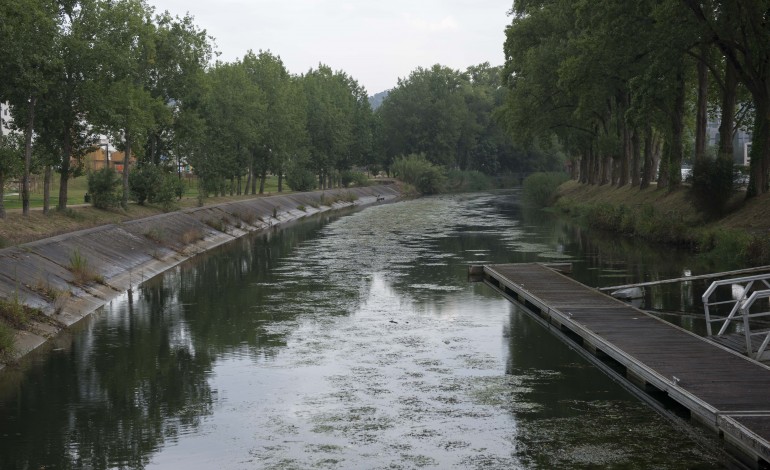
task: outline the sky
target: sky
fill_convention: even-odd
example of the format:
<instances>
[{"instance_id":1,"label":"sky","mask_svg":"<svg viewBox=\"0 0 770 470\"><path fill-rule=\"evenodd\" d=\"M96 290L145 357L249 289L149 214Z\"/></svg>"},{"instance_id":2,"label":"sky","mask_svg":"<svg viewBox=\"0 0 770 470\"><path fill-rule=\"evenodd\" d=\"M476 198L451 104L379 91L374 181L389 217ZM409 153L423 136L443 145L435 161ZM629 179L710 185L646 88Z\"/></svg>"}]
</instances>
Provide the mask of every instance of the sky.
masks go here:
<instances>
[{"instance_id":1,"label":"sky","mask_svg":"<svg viewBox=\"0 0 770 470\"><path fill-rule=\"evenodd\" d=\"M323 63L335 70L342 70L364 87L370 95L395 87L399 78L407 78L414 69L439 64L460 70L485 62L501 66L504 60L503 47L505 27L512 21L508 14L513 0L207 0L145 0L159 12L167 11L173 15L184 16L187 12L195 18L194 23L213 37L220 60L230 62L242 57L249 50L268 50L280 56L290 73L301 74Z\"/></svg>"}]
</instances>

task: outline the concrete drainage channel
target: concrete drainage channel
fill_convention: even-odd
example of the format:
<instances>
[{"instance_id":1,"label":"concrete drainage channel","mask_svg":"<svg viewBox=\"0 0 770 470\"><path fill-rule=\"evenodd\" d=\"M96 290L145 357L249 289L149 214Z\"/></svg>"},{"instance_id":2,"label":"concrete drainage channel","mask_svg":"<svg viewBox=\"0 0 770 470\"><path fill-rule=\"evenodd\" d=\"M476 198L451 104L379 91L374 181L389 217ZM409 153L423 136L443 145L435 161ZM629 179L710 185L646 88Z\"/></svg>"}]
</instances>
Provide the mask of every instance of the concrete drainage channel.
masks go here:
<instances>
[{"instance_id":1,"label":"concrete drainage channel","mask_svg":"<svg viewBox=\"0 0 770 470\"><path fill-rule=\"evenodd\" d=\"M65 328L76 323L110 301L135 287L143 281L163 272L196 255L248 234L314 214L356 205L365 205L397 198L401 194L394 184L367 187L310 192L258 198L197 208L74 232L6 249L0 250L0 297L17 300L44 313L44 317L32 323L26 331L17 331L15 338L17 359L45 343Z\"/></svg>"}]
</instances>

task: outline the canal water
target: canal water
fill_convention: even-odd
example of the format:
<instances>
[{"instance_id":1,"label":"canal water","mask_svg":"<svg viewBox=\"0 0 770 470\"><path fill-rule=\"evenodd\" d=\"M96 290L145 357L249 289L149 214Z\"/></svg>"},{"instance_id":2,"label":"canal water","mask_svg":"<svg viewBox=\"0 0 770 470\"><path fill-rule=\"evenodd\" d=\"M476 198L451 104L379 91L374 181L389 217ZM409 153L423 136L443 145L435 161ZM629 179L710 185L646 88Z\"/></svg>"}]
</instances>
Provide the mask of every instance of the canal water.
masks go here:
<instances>
[{"instance_id":1,"label":"canal water","mask_svg":"<svg viewBox=\"0 0 770 470\"><path fill-rule=\"evenodd\" d=\"M0 468L182 468L186 469L427 468L513 469L590 468L647 469L724 468L718 442L707 431L658 415L487 286L466 282L467 266L472 264L541 261L573 262L575 278L595 287L679 276L686 270L702 269L694 255L588 232L542 212L521 210L515 191L424 198L314 218L238 241L201 256L141 285L132 295L112 302L86 323L0 377ZM697 286L687 285L649 293L646 308L659 310L678 323L698 331Z\"/></svg>"}]
</instances>

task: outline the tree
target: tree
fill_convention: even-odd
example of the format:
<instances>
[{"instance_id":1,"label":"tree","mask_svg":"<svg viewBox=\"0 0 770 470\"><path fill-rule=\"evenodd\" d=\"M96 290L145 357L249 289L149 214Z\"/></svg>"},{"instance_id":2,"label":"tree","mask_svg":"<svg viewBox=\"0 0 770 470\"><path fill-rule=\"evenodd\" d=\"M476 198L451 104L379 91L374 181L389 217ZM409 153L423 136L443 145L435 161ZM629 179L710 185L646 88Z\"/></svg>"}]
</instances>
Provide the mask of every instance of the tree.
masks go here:
<instances>
[{"instance_id":1,"label":"tree","mask_svg":"<svg viewBox=\"0 0 770 470\"><path fill-rule=\"evenodd\" d=\"M263 92L265 101L265 126L264 131L251 149L252 158L249 168L252 195L256 193L256 177L259 173L259 194L263 193L267 172L271 169L280 176L279 192L285 167L286 159L302 145L304 129L304 110L297 105L296 88L291 77L280 58L267 51L261 51L256 55L250 50L243 59L243 64L251 81Z\"/></svg>"},{"instance_id":2,"label":"tree","mask_svg":"<svg viewBox=\"0 0 770 470\"><path fill-rule=\"evenodd\" d=\"M193 167L204 183L204 192L224 193L224 180L239 178L244 174L250 157L250 149L254 148L264 134L266 114L265 95L256 83L251 80L244 64L240 61L232 63L218 63L207 73L209 82L205 100L206 140L203 149L191 158Z\"/></svg>"},{"instance_id":3,"label":"tree","mask_svg":"<svg viewBox=\"0 0 770 470\"><path fill-rule=\"evenodd\" d=\"M126 210L129 197L129 174L130 162L135 153L140 154L144 143L151 131L160 123L170 120L170 111L161 98L152 95L149 85L150 70L157 61L156 39L156 28L150 14L151 10L140 0L120 0L116 1L100 1L97 6L100 23L106 32L102 41L97 43L97 51L101 57L110 59L94 84L102 101L95 111L95 119L115 141L120 142L124 152L122 185L123 191L121 205Z\"/></svg>"},{"instance_id":4,"label":"tree","mask_svg":"<svg viewBox=\"0 0 770 470\"><path fill-rule=\"evenodd\" d=\"M763 194L770 189L768 174L770 170L770 31L767 27L767 13L770 9L770 3L766 0L710 0L704 1L682 0L705 32L706 37L711 39L719 49L740 80L751 93L755 108L755 114L751 158L751 175L746 197Z\"/></svg>"},{"instance_id":5,"label":"tree","mask_svg":"<svg viewBox=\"0 0 770 470\"><path fill-rule=\"evenodd\" d=\"M6 212L4 202L4 190L7 179L20 175L23 170L23 158L24 152L22 135L16 133L12 133L7 135L0 135L0 219L6 218Z\"/></svg>"},{"instance_id":6,"label":"tree","mask_svg":"<svg viewBox=\"0 0 770 470\"><path fill-rule=\"evenodd\" d=\"M7 3L0 10L0 55L3 59L3 66L0 70L0 101L10 101L14 121L18 127L24 129L24 170L22 176L22 193L23 215L29 215L29 185L32 156L32 146L37 106L41 97L50 85L50 69L56 66L56 59L53 54L58 37L57 21L58 17L58 3L52 0L21 0Z\"/></svg>"},{"instance_id":7,"label":"tree","mask_svg":"<svg viewBox=\"0 0 770 470\"><path fill-rule=\"evenodd\" d=\"M458 71L435 64L431 69L419 68L412 72L407 79L400 79L396 88L392 90L378 111L382 117L383 127L389 143L386 151L390 162L398 155L424 154L430 162L447 167L454 167L458 165L458 148L465 124L468 120L468 110L463 89L468 83L467 76Z\"/></svg>"},{"instance_id":8,"label":"tree","mask_svg":"<svg viewBox=\"0 0 770 470\"><path fill-rule=\"evenodd\" d=\"M334 72L327 66L322 64L315 70L311 70L303 76L302 81L307 107L307 127L310 162L319 178L319 184L322 188L331 187L332 171L347 165L351 154L354 137L356 110L360 101L360 94L357 90L357 84L343 72Z\"/></svg>"}]
</instances>

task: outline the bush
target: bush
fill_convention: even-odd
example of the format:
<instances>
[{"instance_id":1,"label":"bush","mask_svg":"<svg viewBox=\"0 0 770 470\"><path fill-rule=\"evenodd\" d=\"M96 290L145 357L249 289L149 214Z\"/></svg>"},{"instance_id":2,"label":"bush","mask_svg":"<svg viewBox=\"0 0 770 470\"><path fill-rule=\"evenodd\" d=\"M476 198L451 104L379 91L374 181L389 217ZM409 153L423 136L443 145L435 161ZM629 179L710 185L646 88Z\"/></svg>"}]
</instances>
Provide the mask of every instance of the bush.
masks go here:
<instances>
[{"instance_id":1,"label":"bush","mask_svg":"<svg viewBox=\"0 0 770 470\"><path fill-rule=\"evenodd\" d=\"M454 191L482 191L492 189L494 185L492 179L486 175L478 171L450 170L447 175L448 181L447 186Z\"/></svg>"},{"instance_id":2,"label":"bush","mask_svg":"<svg viewBox=\"0 0 770 470\"><path fill-rule=\"evenodd\" d=\"M88 174L88 192L91 196L93 206L100 209L111 209L119 206L121 201L121 194L120 190L121 184L120 176L113 170L109 168L105 168Z\"/></svg>"},{"instance_id":3,"label":"bush","mask_svg":"<svg viewBox=\"0 0 770 470\"><path fill-rule=\"evenodd\" d=\"M398 158L391 167L392 172L396 177L409 184L414 185L419 192L423 194L435 194L444 190L446 182L446 178L442 172L441 168L431 163L422 154L411 154L410 156Z\"/></svg>"},{"instance_id":4,"label":"bush","mask_svg":"<svg viewBox=\"0 0 770 470\"><path fill-rule=\"evenodd\" d=\"M156 165L144 165L129 174L129 179L131 195L132 200L134 200L140 205L144 205L145 201L155 204L159 204L167 211L175 208L174 200L183 192L182 183L176 175L164 171Z\"/></svg>"},{"instance_id":5,"label":"bush","mask_svg":"<svg viewBox=\"0 0 770 470\"><path fill-rule=\"evenodd\" d=\"M308 191L314 189L316 184L316 177L314 173L305 166L299 163L294 163L287 169L286 176L286 183L293 191Z\"/></svg>"},{"instance_id":6,"label":"bush","mask_svg":"<svg viewBox=\"0 0 770 470\"><path fill-rule=\"evenodd\" d=\"M344 187L348 187L352 185L359 187L363 186L367 186L369 182L367 175L361 172L347 170L340 173L340 177L341 183Z\"/></svg>"},{"instance_id":7,"label":"bush","mask_svg":"<svg viewBox=\"0 0 770 470\"><path fill-rule=\"evenodd\" d=\"M732 161L721 159L714 160L699 160L693 167L692 190L697 208L708 215L714 217L722 215L735 187Z\"/></svg>"},{"instance_id":8,"label":"bush","mask_svg":"<svg viewBox=\"0 0 770 470\"><path fill-rule=\"evenodd\" d=\"M535 173L526 178L523 184L523 198L526 203L538 207L547 207L551 205L557 192L558 187L570 178L566 173L547 173L541 172Z\"/></svg>"}]
</instances>

